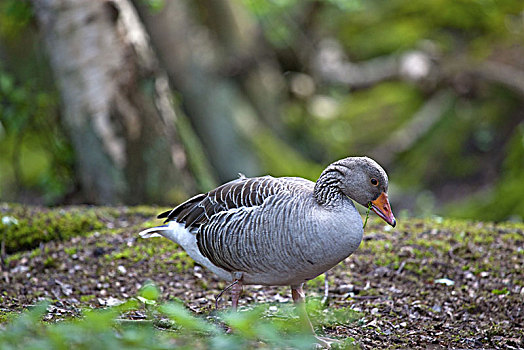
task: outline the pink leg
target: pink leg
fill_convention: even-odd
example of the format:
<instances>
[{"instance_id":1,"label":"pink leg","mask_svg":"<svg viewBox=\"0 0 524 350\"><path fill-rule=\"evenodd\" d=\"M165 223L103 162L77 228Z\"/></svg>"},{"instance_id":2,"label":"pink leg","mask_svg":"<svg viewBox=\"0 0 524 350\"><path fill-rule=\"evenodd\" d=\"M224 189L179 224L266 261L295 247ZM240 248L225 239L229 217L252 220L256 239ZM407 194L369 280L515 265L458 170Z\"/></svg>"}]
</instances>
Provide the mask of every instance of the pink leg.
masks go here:
<instances>
[{"instance_id":1,"label":"pink leg","mask_svg":"<svg viewBox=\"0 0 524 350\"><path fill-rule=\"evenodd\" d=\"M231 293L232 299L232 309L236 311L238 306L238 301L243 289L243 286L241 280L237 280L234 282L236 282L232 287Z\"/></svg>"},{"instance_id":2,"label":"pink leg","mask_svg":"<svg viewBox=\"0 0 524 350\"><path fill-rule=\"evenodd\" d=\"M330 348L332 343L338 342L337 341L329 338L317 336L315 332L312 324L308 316L305 305L305 295L303 291L302 285L297 286L299 287L292 286L292 297L297 309L304 331L312 334L316 339L318 345L325 348Z\"/></svg>"},{"instance_id":3,"label":"pink leg","mask_svg":"<svg viewBox=\"0 0 524 350\"><path fill-rule=\"evenodd\" d=\"M238 272L237 272L233 274L233 278L234 278L233 282L229 285L223 290L215 297L215 306L217 310L218 308L218 303L221 298L222 294L230 289L231 289L232 299L232 308L236 311L238 304L238 300L242 291L242 273Z\"/></svg>"},{"instance_id":4,"label":"pink leg","mask_svg":"<svg viewBox=\"0 0 524 350\"><path fill-rule=\"evenodd\" d=\"M295 304L304 329L311 332L313 335L315 332L307 313L305 305L305 295L301 284L298 287L292 286L292 297Z\"/></svg>"}]
</instances>

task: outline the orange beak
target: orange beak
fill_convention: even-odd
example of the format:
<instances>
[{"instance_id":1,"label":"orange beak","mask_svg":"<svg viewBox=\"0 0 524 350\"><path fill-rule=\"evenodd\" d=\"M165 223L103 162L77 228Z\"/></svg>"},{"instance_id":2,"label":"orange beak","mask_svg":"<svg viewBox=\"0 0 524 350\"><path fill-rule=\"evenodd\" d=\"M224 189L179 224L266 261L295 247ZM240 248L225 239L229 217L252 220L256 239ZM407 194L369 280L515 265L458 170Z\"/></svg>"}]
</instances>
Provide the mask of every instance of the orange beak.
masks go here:
<instances>
[{"instance_id":1,"label":"orange beak","mask_svg":"<svg viewBox=\"0 0 524 350\"><path fill-rule=\"evenodd\" d=\"M371 202L371 209L380 217L390 225L394 227L396 226L396 220L392 212L388 197L386 193L382 192L378 198Z\"/></svg>"}]
</instances>

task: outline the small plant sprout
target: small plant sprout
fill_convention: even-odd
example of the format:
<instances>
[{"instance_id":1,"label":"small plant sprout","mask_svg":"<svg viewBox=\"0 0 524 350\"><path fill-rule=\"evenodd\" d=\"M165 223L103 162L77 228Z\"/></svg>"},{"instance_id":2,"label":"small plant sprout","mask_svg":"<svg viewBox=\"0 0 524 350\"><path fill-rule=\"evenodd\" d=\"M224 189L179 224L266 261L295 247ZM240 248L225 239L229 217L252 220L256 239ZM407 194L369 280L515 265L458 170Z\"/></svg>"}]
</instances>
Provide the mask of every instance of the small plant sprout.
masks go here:
<instances>
[{"instance_id":1,"label":"small plant sprout","mask_svg":"<svg viewBox=\"0 0 524 350\"><path fill-rule=\"evenodd\" d=\"M365 221L364 220L363 228L365 228L369 217L369 213L371 209L372 205L371 201L368 205L368 209L367 209Z\"/></svg>"}]
</instances>

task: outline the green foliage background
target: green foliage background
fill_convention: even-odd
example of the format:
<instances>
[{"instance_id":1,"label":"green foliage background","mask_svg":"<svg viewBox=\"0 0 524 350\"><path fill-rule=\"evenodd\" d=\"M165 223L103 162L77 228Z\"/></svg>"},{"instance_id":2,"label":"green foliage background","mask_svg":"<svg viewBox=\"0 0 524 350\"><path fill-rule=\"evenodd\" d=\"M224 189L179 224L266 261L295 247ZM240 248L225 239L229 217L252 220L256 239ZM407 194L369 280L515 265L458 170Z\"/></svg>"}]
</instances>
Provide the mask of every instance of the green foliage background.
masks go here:
<instances>
[{"instance_id":1,"label":"green foliage background","mask_svg":"<svg viewBox=\"0 0 524 350\"><path fill-rule=\"evenodd\" d=\"M54 203L74 187L74 154L68 139L60 123L60 108L59 95L54 85L52 75L45 56L42 44L39 40L30 3L25 1L2 0L0 4L0 147L0 199L22 199L28 196L38 196L45 203Z\"/></svg>"},{"instance_id":2,"label":"green foliage background","mask_svg":"<svg viewBox=\"0 0 524 350\"><path fill-rule=\"evenodd\" d=\"M338 158L372 153L394 133L409 125L417 111L433 96L444 91L449 105L436 123L408 149L394 155L386 166L390 176L393 205L398 209L408 209L415 215L441 214L483 220L522 220L524 213L521 196L524 191L523 95L502 84L480 80L461 70L489 61L501 62L524 72L524 48L523 3L519 0L485 1L481 0L393 1L374 0L358 1L243 0L239 2L247 8L262 29L270 48L278 57L283 68L282 75L299 71L308 75L316 82L313 95L305 97L288 94L282 103L282 118L286 142L262 132L253 140L265 172L276 176L300 175L314 180L325 165ZM39 39L29 1L1 0L0 5L0 163L0 197L5 200L22 200L31 198L46 204L61 204L76 187L74 153L60 122L60 100ZM298 58L305 36L313 47L321 38L333 38L340 43L351 62L357 63L381 57L401 55L412 50L427 49L435 54L442 76L431 86L407 80L392 79L354 90L318 80ZM319 115L312 106L319 100L328 101L335 111L328 115ZM315 13L309 20L307 34L301 20L312 7ZM151 3L153 12L163 8L160 0Z\"/></svg>"}]
</instances>

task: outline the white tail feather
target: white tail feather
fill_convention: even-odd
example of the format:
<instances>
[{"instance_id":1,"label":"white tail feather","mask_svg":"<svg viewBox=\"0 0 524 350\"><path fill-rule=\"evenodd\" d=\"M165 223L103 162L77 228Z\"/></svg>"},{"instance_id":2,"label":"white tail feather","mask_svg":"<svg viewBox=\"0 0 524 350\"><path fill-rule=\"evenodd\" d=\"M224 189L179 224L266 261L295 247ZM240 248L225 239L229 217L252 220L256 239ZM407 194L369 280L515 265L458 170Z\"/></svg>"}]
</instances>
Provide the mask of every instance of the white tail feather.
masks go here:
<instances>
[{"instance_id":1,"label":"white tail feather","mask_svg":"<svg viewBox=\"0 0 524 350\"><path fill-rule=\"evenodd\" d=\"M163 237L163 235L159 233L160 231L171 230L172 230L170 227L166 226L157 226L159 227L155 227L144 230L139 233L139 236L143 238L150 238L159 237Z\"/></svg>"},{"instance_id":2,"label":"white tail feather","mask_svg":"<svg viewBox=\"0 0 524 350\"><path fill-rule=\"evenodd\" d=\"M188 254L192 258L198 263L206 267L222 278L228 280L232 280L232 274L216 266L207 258L203 256L198 247L195 232L193 232L184 227L184 224L181 224L175 221L170 221L168 224L147 229L140 232L139 234L142 238L159 237L164 237L180 245Z\"/></svg>"}]
</instances>

